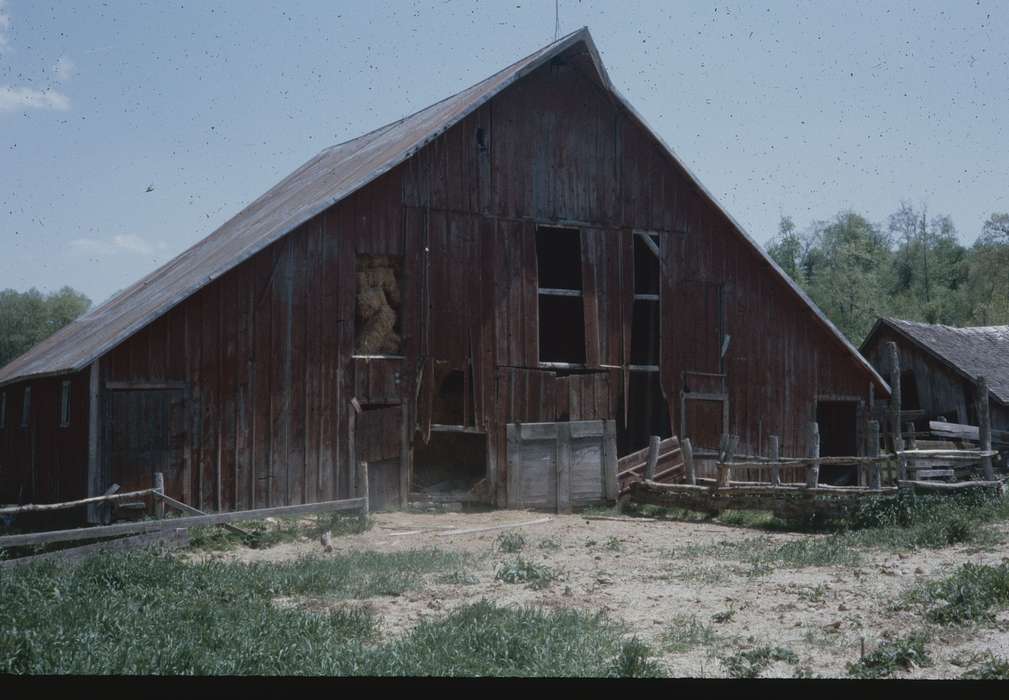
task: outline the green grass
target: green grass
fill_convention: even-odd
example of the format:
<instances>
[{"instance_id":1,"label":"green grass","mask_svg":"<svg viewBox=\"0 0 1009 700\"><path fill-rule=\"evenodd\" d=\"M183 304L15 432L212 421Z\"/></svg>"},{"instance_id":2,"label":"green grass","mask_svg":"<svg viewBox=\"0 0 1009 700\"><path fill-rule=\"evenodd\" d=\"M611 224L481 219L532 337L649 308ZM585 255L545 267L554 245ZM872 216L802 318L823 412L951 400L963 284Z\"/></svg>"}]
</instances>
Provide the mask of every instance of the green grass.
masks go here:
<instances>
[{"instance_id":1,"label":"green grass","mask_svg":"<svg viewBox=\"0 0 1009 700\"><path fill-rule=\"evenodd\" d=\"M907 671L914 667L926 667L931 665L932 661L925 647L928 640L927 636L921 633L913 633L905 637L885 641L875 650L858 661L847 665L849 677L864 679L888 678L898 671Z\"/></svg>"},{"instance_id":2,"label":"green grass","mask_svg":"<svg viewBox=\"0 0 1009 700\"><path fill-rule=\"evenodd\" d=\"M729 677L739 679L747 679L758 678L762 672L771 666L775 662L784 662L794 666L798 664L798 657L789 649L777 646L762 646L749 650L743 651L721 660Z\"/></svg>"},{"instance_id":3,"label":"green grass","mask_svg":"<svg viewBox=\"0 0 1009 700\"><path fill-rule=\"evenodd\" d=\"M967 670L959 678L967 680L1009 680L1009 660L997 657L989 652L978 655L969 662Z\"/></svg>"},{"instance_id":4,"label":"green grass","mask_svg":"<svg viewBox=\"0 0 1009 700\"><path fill-rule=\"evenodd\" d=\"M509 584L528 583L531 588L538 589L545 588L553 581L558 578L557 572L545 565L537 564L520 557L500 564L496 572L495 579Z\"/></svg>"},{"instance_id":5,"label":"green grass","mask_svg":"<svg viewBox=\"0 0 1009 700\"><path fill-rule=\"evenodd\" d=\"M699 646L710 646L721 638L711 625L707 625L697 619L696 615L681 614L673 617L668 627L661 637L661 641L665 650L674 653L683 653Z\"/></svg>"},{"instance_id":6,"label":"green grass","mask_svg":"<svg viewBox=\"0 0 1009 700\"><path fill-rule=\"evenodd\" d=\"M192 563L142 552L98 556L71 568L47 562L0 574L0 673L34 674L365 675L559 676L654 675L662 672L647 645L624 636L626 629L605 617L576 611L505 608L485 601L467 605L442 618L426 621L393 642L380 639L374 612L353 600L378 595L398 595L422 585L424 574L458 571L463 558L434 549L391 554L359 553L280 564ZM324 596L331 599L320 613L297 603L298 596ZM294 598L294 604L276 605L279 597Z\"/></svg>"},{"instance_id":7,"label":"green grass","mask_svg":"<svg viewBox=\"0 0 1009 700\"><path fill-rule=\"evenodd\" d=\"M515 532L507 532L499 534L496 540L496 546L499 551L506 553L516 553L522 550L527 544L525 537L521 533Z\"/></svg>"},{"instance_id":8,"label":"green grass","mask_svg":"<svg viewBox=\"0 0 1009 700\"><path fill-rule=\"evenodd\" d=\"M282 543L296 541L302 538L317 539L327 530L334 536L358 534L367 530L370 526L370 521L358 515L336 514L328 514L243 522L236 525L251 534L247 537L221 527L192 528L190 538L190 546L195 549L207 551L222 551L241 546L263 549Z\"/></svg>"},{"instance_id":9,"label":"green grass","mask_svg":"<svg viewBox=\"0 0 1009 700\"><path fill-rule=\"evenodd\" d=\"M911 590L898 605L915 607L922 611L930 622L945 625L993 622L996 611L1009 607L1009 563L993 566L967 563L962 565L951 575L939 580L926 582Z\"/></svg>"}]
</instances>

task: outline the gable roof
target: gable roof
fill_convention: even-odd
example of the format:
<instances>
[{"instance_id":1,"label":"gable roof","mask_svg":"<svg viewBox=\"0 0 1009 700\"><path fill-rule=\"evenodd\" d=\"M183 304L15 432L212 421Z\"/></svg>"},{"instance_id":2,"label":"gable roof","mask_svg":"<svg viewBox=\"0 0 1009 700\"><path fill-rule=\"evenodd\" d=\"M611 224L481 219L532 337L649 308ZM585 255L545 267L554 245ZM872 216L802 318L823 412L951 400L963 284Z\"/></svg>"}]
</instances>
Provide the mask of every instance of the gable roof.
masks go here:
<instances>
[{"instance_id":1,"label":"gable roof","mask_svg":"<svg viewBox=\"0 0 1009 700\"><path fill-rule=\"evenodd\" d=\"M634 121L654 137L672 161L726 217L746 242L757 252L887 394L890 390L885 381L806 295L738 224L611 84L588 29L582 27L473 86L420 111L354 139L322 151L197 244L56 333L0 369L0 386L23 379L80 371L188 297L321 212L345 198L403 162L506 88L562 53L581 44L597 80Z\"/></svg>"},{"instance_id":2,"label":"gable roof","mask_svg":"<svg viewBox=\"0 0 1009 700\"><path fill-rule=\"evenodd\" d=\"M892 318L879 318L862 345L862 351L867 351L882 328L889 328L930 354L968 381L974 383L979 375L987 379L990 393L1002 404L1009 405L1009 326L965 327L960 328L942 325L921 323Z\"/></svg>"}]
</instances>

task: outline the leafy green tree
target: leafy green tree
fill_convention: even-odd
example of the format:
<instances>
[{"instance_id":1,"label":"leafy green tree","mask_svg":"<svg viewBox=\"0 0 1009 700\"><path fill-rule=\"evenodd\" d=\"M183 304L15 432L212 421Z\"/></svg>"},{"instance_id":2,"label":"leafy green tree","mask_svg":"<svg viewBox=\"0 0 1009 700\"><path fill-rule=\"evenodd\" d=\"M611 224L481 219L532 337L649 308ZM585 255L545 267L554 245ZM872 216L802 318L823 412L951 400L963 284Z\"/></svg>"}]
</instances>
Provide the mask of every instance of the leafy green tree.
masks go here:
<instances>
[{"instance_id":1,"label":"leafy green tree","mask_svg":"<svg viewBox=\"0 0 1009 700\"><path fill-rule=\"evenodd\" d=\"M767 249L770 256L792 279L801 284L803 280L801 265L808 248L805 239L798 232L794 223L790 217L782 216L780 220L778 233L770 242Z\"/></svg>"},{"instance_id":2,"label":"leafy green tree","mask_svg":"<svg viewBox=\"0 0 1009 700\"><path fill-rule=\"evenodd\" d=\"M1009 213L993 213L985 222L979 235L971 251L968 267L968 279L967 284L972 323L979 325L1002 325L1009 324Z\"/></svg>"},{"instance_id":3,"label":"leafy green tree","mask_svg":"<svg viewBox=\"0 0 1009 700\"><path fill-rule=\"evenodd\" d=\"M69 287L65 287L56 292L45 295L33 287L25 293L10 289L0 291L0 367L6 364L78 317L90 307L91 301L84 295Z\"/></svg>"}]
</instances>

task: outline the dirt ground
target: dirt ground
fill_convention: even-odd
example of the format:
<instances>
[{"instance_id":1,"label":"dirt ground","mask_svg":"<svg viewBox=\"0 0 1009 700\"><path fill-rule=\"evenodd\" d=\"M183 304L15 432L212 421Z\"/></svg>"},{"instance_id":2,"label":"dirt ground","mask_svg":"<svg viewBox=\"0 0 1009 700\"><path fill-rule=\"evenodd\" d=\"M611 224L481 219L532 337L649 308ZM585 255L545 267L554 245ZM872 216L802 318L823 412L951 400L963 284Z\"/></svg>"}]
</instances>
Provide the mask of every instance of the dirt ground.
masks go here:
<instances>
[{"instance_id":1,"label":"dirt ground","mask_svg":"<svg viewBox=\"0 0 1009 700\"><path fill-rule=\"evenodd\" d=\"M352 550L391 552L430 547L475 554L463 571L469 578L463 585L438 583L439 574L428 575L422 588L397 597L376 597L352 603L368 605L379 614L383 637L398 636L425 618L442 615L456 607L484 598L504 604L562 607L605 612L655 648L670 675L680 677L724 677L727 672L721 658L763 645L788 648L798 656L798 663L775 662L762 677L791 677L798 669L825 677L846 677L846 664L858 659L862 645L869 654L882 640L925 628L926 623L916 613L892 608L901 593L924 579L943 577L965 562L998 564L1009 556L1006 544L982 553L965 546L898 554L864 549L861 565L791 568L771 567L758 571L732 558L713 554L723 545L774 546L813 535L764 532L709 523L606 519L515 511L468 514L383 513L374 515L374 526L364 534L333 537L333 554L327 554L318 540L302 541L260 550L242 548L206 556L245 561L286 561L308 555L325 557ZM934 664L899 675L912 678L955 678L964 670L953 662L967 653L988 651L1009 658L1009 615L1001 613L996 626L968 631L936 628L928 647ZM560 576L543 590L495 580L496 568L518 556L548 567ZM691 617L708 630L702 641L670 651L667 633ZM519 553L500 552L498 537L504 532L521 533L526 543ZM347 602L313 600L284 602L322 608ZM524 523L518 528L481 530Z\"/></svg>"}]
</instances>

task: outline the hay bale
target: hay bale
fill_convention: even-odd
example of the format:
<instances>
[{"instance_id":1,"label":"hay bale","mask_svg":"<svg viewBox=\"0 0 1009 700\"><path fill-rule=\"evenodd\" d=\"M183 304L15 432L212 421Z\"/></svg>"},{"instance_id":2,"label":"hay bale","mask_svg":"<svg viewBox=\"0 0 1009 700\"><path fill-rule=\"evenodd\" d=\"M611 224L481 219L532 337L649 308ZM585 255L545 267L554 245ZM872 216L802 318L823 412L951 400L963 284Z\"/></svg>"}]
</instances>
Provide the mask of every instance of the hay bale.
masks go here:
<instances>
[{"instance_id":1,"label":"hay bale","mask_svg":"<svg viewBox=\"0 0 1009 700\"><path fill-rule=\"evenodd\" d=\"M398 265L393 263L387 256L359 256L357 268L357 331L356 352L363 354L393 354L401 351L401 337L396 329L401 298L398 279Z\"/></svg>"}]
</instances>

